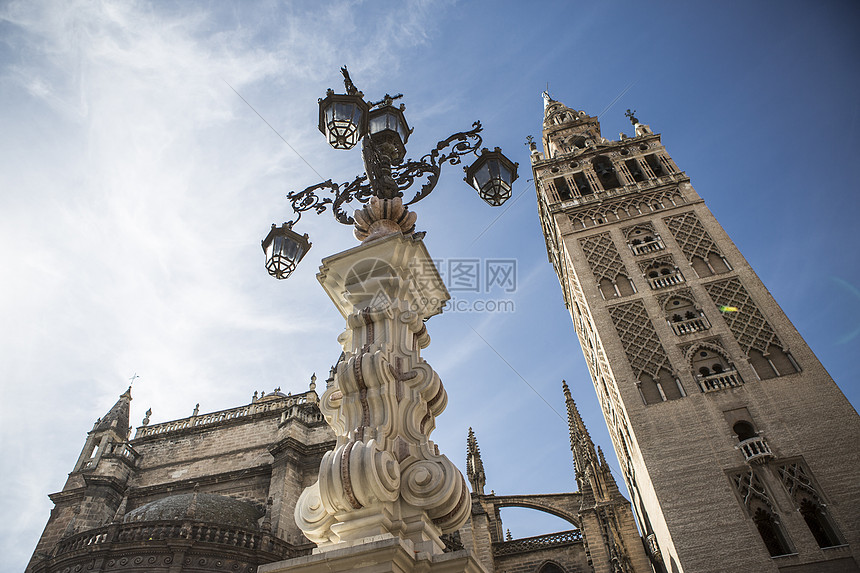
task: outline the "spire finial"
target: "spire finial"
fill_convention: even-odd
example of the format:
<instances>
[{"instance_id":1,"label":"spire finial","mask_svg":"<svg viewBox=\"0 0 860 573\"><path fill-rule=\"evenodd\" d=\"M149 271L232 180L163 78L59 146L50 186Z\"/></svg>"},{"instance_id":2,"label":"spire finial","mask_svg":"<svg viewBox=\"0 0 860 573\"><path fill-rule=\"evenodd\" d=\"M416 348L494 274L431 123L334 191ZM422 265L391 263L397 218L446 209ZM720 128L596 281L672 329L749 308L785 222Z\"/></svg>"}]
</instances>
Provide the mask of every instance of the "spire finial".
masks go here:
<instances>
[{"instance_id":1,"label":"spire finial","mask_svg":"<svg viewBox=\"0 0 860 573\"><path fill-rule=\"evenodd\" d=\"M551 97L548 91L548 83L547 85L547 90L542 93L543 101L544 99L544 107L545 111L546 109L550 104L550 103L554 101Z\"/></svg>"},{"instance_id":2,"label":"spire finial","mask_svg":"<svg viewBox=\"0 0 860 573\"><path fill-rule=\"evenodd\" d=\"M628 117L631 122L631 124L635 126L635 125L639 123L639 121L635 116L636 111L628 108L625 113L625 117Z\"/></svg>"},{"instance_id":3,"label":"spire finial","mask_svg":"<svg viewBox=\"0 0 860 573\"><path fill-rule=\"evenodd\" d=\"M474 432L470 426L468 433L467 442L467 476L472 486L473 492L480 495L484 495L484 488L486 480L479 447Z\"/></svg>"}]
</instances>

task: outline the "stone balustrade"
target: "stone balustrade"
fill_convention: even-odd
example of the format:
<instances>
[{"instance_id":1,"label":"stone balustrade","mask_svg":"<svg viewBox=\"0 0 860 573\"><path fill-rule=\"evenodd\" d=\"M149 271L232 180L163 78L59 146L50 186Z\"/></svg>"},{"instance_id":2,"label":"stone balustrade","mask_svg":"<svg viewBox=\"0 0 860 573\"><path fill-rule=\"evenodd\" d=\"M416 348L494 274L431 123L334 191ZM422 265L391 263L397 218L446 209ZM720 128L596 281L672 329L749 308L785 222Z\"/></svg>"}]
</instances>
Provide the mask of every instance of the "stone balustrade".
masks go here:
<instances>
[{"instance_id":1,"label":"stone balustrade","mask_svg":"<svg viewBox=\"0 0 860 573\"><path fill-rule=\"evenodd\" d=\"M683 279L678 272L667 275L661 275L655 278L649 278L647 279L652 290L655 290L683 283Z\"/></svg>"},{"instance_id":2,"label":"stone balustrade","mask_svg":"<svg viewBox=\"0 0 860 573\"><path fill-rule=\"evenodd\" d=\"M702 317L693 317L695 318L685 319L676 322L670 321L669 323L676 335L683 335L702 331L708 329L709 327L707 320Z\"/></svg>"},{"instance_id":3,"label":"stone balustrade","mask_svg":"<svg viewBox=\"0 0 860 573\"><path fill-rule=\"evenodd\" d=\"M743 381L739 374L736 370L729 370L723 372L701 377L697 380L699 387L702 392L711 392L739 386L743 384Z\"/></svg>"},{"instance_id":4,"label":"stone balustrade","mask_svg":"<svg viewBox=\"0 0 860 573\"><path fill-rule=\"evenodd\" d=\"M157 424L137 427L134 439L216 424L221 422L254 415L270 411L279 410L308 403L308 393L292 396L286 396L269 400L259 400L244 406ZM301 415L296 408L296 415L301 418ZM304 420L310 422L320 421L321 420Z\"/></svg>"},{"instance_id":5,"label":"stone balustrade","mask_svg":"<svg viewBox=\"0 0 860 573\"><path fill-rule=\"evenodd\" d=\"M762 463L768 459L775 457L763 436L756 436L742 441L736 446L743 454L746 462L755 463Z\"/></svg>"},{"instance_id":6,"label":"stone balustrade","mask_svg":"<svg viewBox=\"0 0 860 573\"><path fill-rule=\"evenodd\" d=\"M95 529L72 536L59 542L52 557L57 557L81 549L96 550L101 546L108 548L115 547L115 543L125 543L146 542L149 546L156 542L182 539L274 554L284 559L298 556L308 552L303 548L296 548L282 540L269 534L244 530L222 525L201 522L164 520L143 522L117 523Z\"/></svg>"},{"instance_id":7,"label":"stone balustrade","mask_svg":"<svg viewBox=\"0 0 860 573\"><path fill-rule=\"evenodd\" d=\"M576 529L561 532L537 536L496 543L493 544L493 554L497 556L545 549L557 547L582 541L582 535L580 530Z\"/></svg>"},{"instance_id":8,"label":"stone balustrade","mask_svg":"<svg viewBox=\"0 0 860 573\"><path fill-rule=\"evenodd\" d=\"M634 255L641 255L659 251L664 249L664 245L660 239L656 239L648 242L637 244L630 244L630 248Z\"/></svg>"}]
</instances>

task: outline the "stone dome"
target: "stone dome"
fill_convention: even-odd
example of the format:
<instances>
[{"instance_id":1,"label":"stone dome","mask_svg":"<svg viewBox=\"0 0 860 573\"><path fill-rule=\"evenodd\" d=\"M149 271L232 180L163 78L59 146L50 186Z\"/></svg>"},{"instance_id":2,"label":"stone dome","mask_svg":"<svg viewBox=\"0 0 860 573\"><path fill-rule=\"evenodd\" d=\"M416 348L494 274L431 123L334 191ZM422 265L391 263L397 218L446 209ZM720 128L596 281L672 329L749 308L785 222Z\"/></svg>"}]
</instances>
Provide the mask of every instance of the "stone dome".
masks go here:
<instances>
[{"instance_id":1,"label":"stone dome","mask_svg":"<svg viewBox=\"0 0 860 573\"><path fill-rule=\"evenodd\" d=\"M258 519L264 515L258 508L251 503L216 494L192 493L173 495L146 504L127 513L123 519L124 523L143 521L172 520L191 520L200 522L224 524L248 530L258 530Z\"/></svg>"}]
</instances>

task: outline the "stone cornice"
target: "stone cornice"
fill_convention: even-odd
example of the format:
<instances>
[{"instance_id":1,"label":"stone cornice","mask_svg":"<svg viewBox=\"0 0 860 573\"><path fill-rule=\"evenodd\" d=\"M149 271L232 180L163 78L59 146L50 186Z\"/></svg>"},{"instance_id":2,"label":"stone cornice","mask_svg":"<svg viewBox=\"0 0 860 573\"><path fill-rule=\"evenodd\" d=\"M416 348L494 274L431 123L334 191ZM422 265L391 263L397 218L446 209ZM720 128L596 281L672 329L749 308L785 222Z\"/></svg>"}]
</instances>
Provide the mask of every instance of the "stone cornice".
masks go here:
<instances>
[{"instance_id":1,"label":"stone cornice","mask_svg":"<svg viewBox=\"0 0 860 573\"><path fill-rule=\"evenodd\" d=\"M124 481L112 476L105 476L93 474L83 474L82 476L86 484L86 488L93 487L108 487L112 489L121 496L127 491L128 487L127 483Z\"/></svg>"},{"instance_id":2,"label":"stone cornice","mask_svg":"<svg viewBox=\"0 0 860 573\"><path fill-rule=\"evenodd\" d=\"M49 499L56 505L63 503L69 503L79 501L83 499L86 489L87 488L82 487L76 489L48 494Z\"/></svg>"},{"instance_id":3,"label":"stone cornice","mask_svg":"<svg viewBox=\"0 0 860 573\"><path fill-rule=\"evenodd\" d=\"M164 495L192 491L196 485L203 487L214 484L232 482L242 478L271 475L271 464L260 465L260 466L216 474L196 477L143 487L130 487L127 493L130 499L135 499L159 494Z\"/></svg>"},{"instance_id":4,"label":"stone cornice","mask_svg":"<svg viewBox=\"0 0 860 573\"><path fill-rule=\"evenodd\" d=\"M277 462L280 457L287 457L292 463L299 463L308 458L315 460L334 448L336 444L335 440L326 441L316 444L305 444L298 440L292 437L288 437L268 447L268 451L274 457Z\"/></svg>"}]
</instances>

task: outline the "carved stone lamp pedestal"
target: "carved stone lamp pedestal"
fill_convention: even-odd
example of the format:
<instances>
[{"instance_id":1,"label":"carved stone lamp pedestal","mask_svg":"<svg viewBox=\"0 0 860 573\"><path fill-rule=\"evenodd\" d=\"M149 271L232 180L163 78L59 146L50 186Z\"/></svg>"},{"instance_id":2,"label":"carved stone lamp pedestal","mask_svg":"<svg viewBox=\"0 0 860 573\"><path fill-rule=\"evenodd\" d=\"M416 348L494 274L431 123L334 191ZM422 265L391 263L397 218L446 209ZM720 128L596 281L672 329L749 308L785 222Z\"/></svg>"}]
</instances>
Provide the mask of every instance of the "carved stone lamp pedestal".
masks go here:
<instances>
[{"instance_id":1,"label":"carved stone lamp pedestal","mask_svg":"<svg viewBox=\"0 0 860 573\"><path fill-rule=\"evenodd\" d=\"M448 562L441 570L476 571L483 569L465 552L455 554L462 563L451 570L451 554L444 554L440 534L454 531L464 524L470 514L470 497L462 474L428 437L435 426L435 419L446 407L447 395L438 374L421 358L420 351L431 342L423 321L440 312L449 295L421 238L397 232L324 259L318 279L346 321L346 329L338 338L344 353L335 368L333 380L320 399L320 408L337 436L336 448L326 454L321 462L318 481L303 491L295 509L295 520L307 537L319 545L311 557L261 567L259 571L354 569L357 563L373 564L373 571L414 570L419 559L432 570Z\"/></svg>"},{"instance_id":2,"label":"carved stone lamp pedestal","mask_svg":"<svg viewBox=\"0 0 860 573\"><path fill-rule=\"evenodd\" d=\"M260 566L257 573L329 573L343 571L354 573L488 573L484 566L465 550L455 552L432 555L416 551L403 539L394 537L362 544Z\"/></svg>"}]
</instances>

